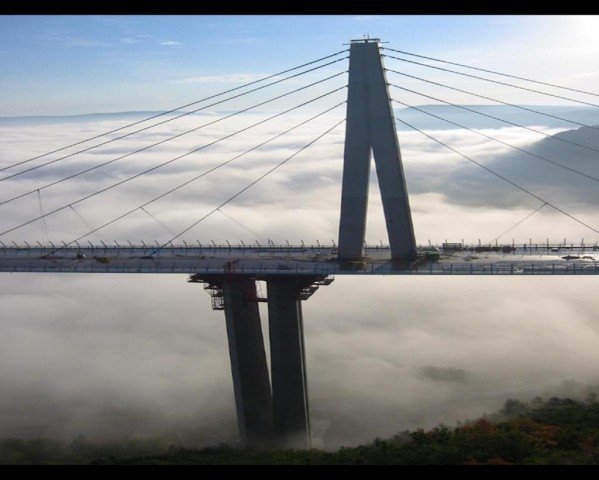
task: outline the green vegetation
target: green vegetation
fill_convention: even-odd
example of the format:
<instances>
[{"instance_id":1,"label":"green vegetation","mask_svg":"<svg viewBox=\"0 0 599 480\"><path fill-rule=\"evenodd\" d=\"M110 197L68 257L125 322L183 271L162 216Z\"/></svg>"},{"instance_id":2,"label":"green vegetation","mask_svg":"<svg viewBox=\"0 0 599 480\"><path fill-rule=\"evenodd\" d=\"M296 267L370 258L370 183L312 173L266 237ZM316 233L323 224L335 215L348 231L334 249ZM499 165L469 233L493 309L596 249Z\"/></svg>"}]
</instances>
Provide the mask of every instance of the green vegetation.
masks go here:
<instances>
[{"instance_id":1,"label":"green vegetation","mask_svg":"<svg viewBox=\"0 0 599 480\"><path fill-rule=\"evenodd\" d=\"M318 450L298 451L289 450L261 452L239 449L224 445L195 450L178 447L167 441L130 439L115 443L98 445L80 436L67 445L51 440L27 440L7 439L0 442L0 464L79 464L83 463L102 464L196 464L209 465L248 464L321 465L327 464L346 465L436 465L523 464L530 465L581 464L592 465L599 464L599 404L593 393L586 402L554 397L547 401L538 397L530 402L509 399L499 412L452 428L440 426L429 431L402 432L387 440L377 439L369 444L356 447L344 447L333 453Z\"/></svg>"},{"instance_id":2,"label":"green vegetation","mask_svg":"<svg viewBox=\"0 0 599 480\"><path fill-rule=\"evenodd\" d=\"M150 455L163 455L171 449L172 441L165 439L146 439L128 438L107 442L93 442L80 435L67 444L55 440L45 439L38 439L30 440L11 438L0 440L0 465L65 465L88 464L98 459L132 458Z\"/></svg>"}]
</instances>

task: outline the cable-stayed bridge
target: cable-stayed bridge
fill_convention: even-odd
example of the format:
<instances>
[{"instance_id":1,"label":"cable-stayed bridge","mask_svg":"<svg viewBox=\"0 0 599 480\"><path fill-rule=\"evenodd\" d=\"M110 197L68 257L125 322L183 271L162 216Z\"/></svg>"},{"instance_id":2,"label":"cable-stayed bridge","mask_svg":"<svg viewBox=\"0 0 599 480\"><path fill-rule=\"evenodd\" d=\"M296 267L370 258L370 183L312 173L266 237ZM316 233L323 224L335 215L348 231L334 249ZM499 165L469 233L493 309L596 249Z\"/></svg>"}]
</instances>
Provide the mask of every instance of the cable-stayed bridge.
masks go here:
<instances>
[{"instance_id":1,"label":"cable-stayed bridge","mask_svg":"<svg viewBox=\"0 0 599 480\"><path fill-rule=\"evenodd\" d=\"M301 304L321 286L332 283L331 275L430 275L489 274L512 275L598 274L596 241L528 242L451 242L418 245L408 195L410 180L405 178L395 122L411 128L482 169L489 176L537 202L534 209L524 218L517 219L516 226L543 210L551 209L594 233L599 233L591 224L565 208L559 202L498 171L397 116L392 107L395 103L500 143L540 162L590 181L599 181L592 173L546 157L431 112L394 98L397 91L443 103L443 99L408 88L400 79L408 78L466 94L473 93L401 71L401 63L425 65L421 60L438 62L428 67L457 74L454 67L472 67L419 56L382 46L377 39L353 40L348 56L345 50L167 112L163 112L34 157L1 166L7 194L0 201L0 207L7 211L0 235L0 272L186 273L190 282L204 283L215 308L225 310L240 433L244 442L252 446L280 445L302 447L309 446L310 429ZM267 177L278 174L297 157L309 154L312 148L342 128L345 123L341 209L337 240L326 243L256 241L252 244L184 240L211 217L221 213L241 195L264 188ZM218 201L203 215L188 220L185 226L174 231L148 209L185 192L188 185L249 155L276 148L277 140L317 120L325 123L320 130L253 179L235 178L243 187ZM135 136L210 109L225 102L263 94L269 88L277 93L234 111L201 117L201 124L164 133L151 143L118 149L113 145L132 140ZM83 206L94 202L103 209L103 194L127 187L148 178L152 192L142 203L124 206L95 226L81 213ZM118 224L143 219L158 223L170 233L165 241L92 243L89 238ZM372 153L375 161L389 243L371 246L365 243L366 224ZM545 133L540 129L492 116L470 106L450 104L456 108L532 132L561 145L596 155L599 150L592 145ZM265 126L277 133L223 159L219 144ZM49 240L49 221L66 215L78 217L86 230L65 240ZM156 154L165 144L201 132L201 143L165 161ZM184 183L152 186L152 177L158 170L174 173L180 164L195 171ZM541 94L538 85L558 87L526 79L490 80L477 72L459 74ZM598 129L592 125L568 119L561 114L499 101L504 106L572 124L575 128ZM274 113L269 111L257 121L248 114L308 90L312 95ZM269 374L257 303L268 302L271 369ZM251 120L243 127L223 134L214 125L245 114ZM217 152L199 175L189 158L212 150ZM323 75L289 91L279 92L280 85L317 72ZM16 241L10 237L40 228L47 241ZM68 191L67 186L75 178L90 178L91 188L84 193ZM575 94L590 94L565 88L568 93L549 95L592 108L598 105L573 98ZM285 120L285 115L301 109L304 118L294 123ZM38 208L38 214L24 214L20 207L28 202ZM268 296L258 295L256 281L267 282ZM63 193L49 199L47 193L64 186ZM393 68L384 67L382 59L398 62ZM145 159L153 155L157 162L149 166ZM104 175L106 166L119 172ZM214 199L219 192L211 191L206 194ZM99 155L108 159L93 164ZM73 164L74 157L86 159ZM515 86L516 80L529 86Z\"/></svg>"},{"instance_id":2,"label":"cable-stayed bridge","mask_svg":"<svg viewBox=\"0 0 599 480\"><path fill-rule=\"evenodd\" d=\"M162 112L67 146L58 144L52 152L2 164L3 195L0 205L4 212L0 236L0 271L160 272L191 273L227 268L229 260L246 271L319 271L337 274L384 273L484 273L535 274L541 272L577 273L592 272L593 243L582 239L562 241L565 232L558 226L546 235L550 238L527 239L516 245L511 238L464 242L461 249L423 242L418 245L418 261L392 267L389 241L365 244L364 255L353 254L353 264L338 265L336 240L277 242L265 238L270 232L255 233L247 220L229 216L227 207L261 189L268 189L268 180L303 158L334 133L342 135L345 120L347 51L342 51L167 112ZM544 82L517 84L511 76L503 74L500 80L474 68L380 46L383 58L394 66L385 68L392 106L409 106L394 118L400 128L409 128L464 160L509 191L519 190L539 205L530 214L553 209L567 219L569 213L560 207L560 198L540 196L514 178L492 170L472 156L438 138L432 131L416 127L410 114L465 131L527 156L539 171L549 168L589 184L598 180L592 171L576 169L563 155L558 161L468 126L469 121L454 122L455 114L443 116L439 109L412 105L417 99L434 100L441 106L452 107L481 121L530 132L573 155L580 152L595 155L595 146L552 135L538 128L487 113L484 108L456 104L443 99L442 95L403 86L402 80L408 78L441 91L459 91L473 99L482 98L511 107L511 112L535 114L540 118L578 128L597 129L593 125L574 120L566 107L547 109L517 105L407 73L400 66L414 64L441 71L537 93ZM198 218L188 219L183 227L170 228L163 212L168 210L168 202L182 195L193 195L204 177L216 175L277 147L278 141L317 121L317 133L257 178L251 179L230 196L223 196ZM142 203L116 208L98 220L91 220L107 203L116 204L136 184L147 179L149 184L156 173L177 168L192 172L184 182L171 184L168 189L151 188L151 195ZM227 218L250 234L245 243L231 238L216 243L196 234L214 217ZM278 123L286 127L234 155L210 152L238 136ZM212 111L222 105L263 94L316 73L325 72L297 88L264 97L246 107L215 116ZM159 158L155 151L193 135L206 134L197 147L147 167L146 158ZM271 111L227 134L207 130L275 104ZM595 104L575 97L580 92L562 87L558 93L542 93L592 110ZM139 135L163 128L150 144L134 141ZM85 195L72 195L69 189L77 180L86 181ZM114 182L110 181L116 169L139 170ZM294 99L308 90L311 96L282 107L276 103L284 99ZM144 241L130 242L139 234L128 229L133 224L137 231L154 232ZM200 173L194 155L211 155ZM596 234L594 227L574 216L573 222ZM301 111L301 121L294 117L283 125L284 118ZM439 252L439 262L431 263L425 260L436 257L431 251ZM118 149L125 153L115 156L104 152ZM123 189L119 197L104 198ZM331 205L336 199L322 199ZM578 258L570 250L576 246ZM415 100L407 102L404 93ZM528 219L516 218L518 224Z\"/></svg>"}]
</instances>

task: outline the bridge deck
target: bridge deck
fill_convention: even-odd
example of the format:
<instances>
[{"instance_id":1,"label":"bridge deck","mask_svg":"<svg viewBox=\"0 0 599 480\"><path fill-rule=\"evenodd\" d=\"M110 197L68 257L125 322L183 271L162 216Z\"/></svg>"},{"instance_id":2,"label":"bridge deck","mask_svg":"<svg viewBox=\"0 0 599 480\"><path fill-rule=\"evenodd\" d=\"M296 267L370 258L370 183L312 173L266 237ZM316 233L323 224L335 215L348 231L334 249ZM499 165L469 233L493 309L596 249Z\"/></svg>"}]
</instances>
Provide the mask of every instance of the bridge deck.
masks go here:
<instances>
[{"instance_id":1,"label":"bridge deck","mask_svg":"<svg viewBox=\"0 0 599 480\"><path fill-rule=\"evenodd\" d=\"M364 259L358 262L339 262L334 246L257 246L205 246L184 245L168 247L156 251L156 247L145 246L34 247L28 246L0 247L0 272L140 273L243 274L262 276L275 275L503 275L559 275L563 274L594 275L599 274L599 246L528 244L509 246L433 247L419 248L419 260L400 264L392 262L390 248L382 246L366 247Z\"/></svg>"}]
</instances>

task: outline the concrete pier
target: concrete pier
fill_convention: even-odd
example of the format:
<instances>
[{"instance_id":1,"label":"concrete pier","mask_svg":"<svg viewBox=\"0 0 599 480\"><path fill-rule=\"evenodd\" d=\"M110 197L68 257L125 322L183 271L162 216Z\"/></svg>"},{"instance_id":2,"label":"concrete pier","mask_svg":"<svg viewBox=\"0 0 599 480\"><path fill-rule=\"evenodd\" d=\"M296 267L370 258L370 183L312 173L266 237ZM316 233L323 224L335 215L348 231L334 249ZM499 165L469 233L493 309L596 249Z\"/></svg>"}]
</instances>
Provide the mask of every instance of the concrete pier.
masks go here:
<instances>
[{"instance_id":1,"label":"concrete pier","mask_svg":"<svg viewBox=\"0 0 599 480\"><path fill-rule=\"evenodd\" d=\"M310 425L302 311L300 295L301 286L297 278L282 277L271 277L267 279L269 327L271 358L271 373L273 398L274 430L277 443L281 448L310 449Z\"/></svg>"},{"instance_id":2,"label":"concrete pier","mask_svg":"<svg viewBox=\"0 0 599 480\"><path fill-rule=\"evenodd\" d=\"M272 399L268 369L258 306L256 299L256 285L254 279L242 275L222 279L222 288L232 373L240 439L245 446L260 449L272 446L273 436L273 420Z\"/></svg>"}]
</instances>

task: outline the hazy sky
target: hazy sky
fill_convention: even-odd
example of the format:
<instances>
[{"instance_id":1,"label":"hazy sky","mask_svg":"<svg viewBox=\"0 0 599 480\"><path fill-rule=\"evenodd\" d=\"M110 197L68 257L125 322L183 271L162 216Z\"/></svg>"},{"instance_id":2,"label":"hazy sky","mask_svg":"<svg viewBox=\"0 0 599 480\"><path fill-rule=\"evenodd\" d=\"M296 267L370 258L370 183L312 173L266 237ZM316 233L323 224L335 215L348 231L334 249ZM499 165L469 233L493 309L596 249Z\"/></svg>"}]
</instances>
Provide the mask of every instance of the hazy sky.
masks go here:
<instances>
[{"instance_id":1,"label":"hazy sky","mask_svg":"<svg viewBox=\"0 0 599 480\"><path fill-rule=\"evenodd\" d=\"M596 318L595 277L455 278L339 278L304 303L308 373L312 414L318 445L352 444L404 430L463 420L499 408L505 398L541 396L563 381L597 382L599 325ZM596 17L194 17L0 16L1 116L75 114L171 108L239 84L347 48L342 44L366 33L390 42L390 47L594 91L599 64ZM223 312L212 312L208 295L181 275L0 274L0 436L120 436L175 430L183 440L200 445L234 438L234 405ZM222 210L232 218L217 213L182 238L194 242L253 240L328 242L337 237L344 133L343 124ZM491 240L530 213L539 203L521 192L499 188L496 179L417 132L401 130L399 136L418 243ZM1 241L67 241L225 160L345 99L343 90L316 104L250 130L65 211L1 237ZM147 208L163 225L142 211L88 238L94 242L168 240L169 230L179 231L344 118L342 106ZM265 112L236 117L100 169L0 207L0 225L3 230L265 118ZM521 156L488 139L452 128L433 132L438 139L540 191L551 201L597 227L599 218L591 181L561 173L534 177L517 173ZM0 168L127 124L130 117L9 121L0 122ZM47 183L223 115L211 110L2 182L1 200L43 187ZM594 233L546 208L506 236L502 241L599 240ZM598 176L594 153L578 156L553 148L545 137L514 127L485 125L483 132L515 145L552 157ZM374 175L366 239L373 244L386 237ZM339 79L275 106L288 106L347 81ZM540 124L535 126L550 136L565 129ZM233 111L250 103L244 100L221 108ZM523 96L517 99L528 104L552 103ZM505 89L490 88L491 95L505 95Z\"/></svg>"},{"instance_id":2,"label":"hazy sky","mask_svg":"<svg viewBox=\"0 0 599 480\"><path fill-rule=\"evenodd\" d=\"M349 40L366 36L381 38L392 48L499 71L593 91L599 70L599 16L445 16L310 15L306 16L180 16L176 15L108 16L18 16L0 16L0 92L0 116L17 115L42 115L165 109L189 102L241 79L251 79L258 75L275 72L344 49ZM526 95L518 100L527 103Z\"/></svg>"}]
</instances>

